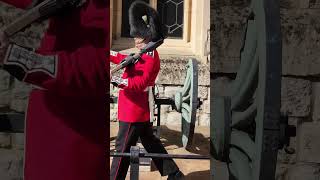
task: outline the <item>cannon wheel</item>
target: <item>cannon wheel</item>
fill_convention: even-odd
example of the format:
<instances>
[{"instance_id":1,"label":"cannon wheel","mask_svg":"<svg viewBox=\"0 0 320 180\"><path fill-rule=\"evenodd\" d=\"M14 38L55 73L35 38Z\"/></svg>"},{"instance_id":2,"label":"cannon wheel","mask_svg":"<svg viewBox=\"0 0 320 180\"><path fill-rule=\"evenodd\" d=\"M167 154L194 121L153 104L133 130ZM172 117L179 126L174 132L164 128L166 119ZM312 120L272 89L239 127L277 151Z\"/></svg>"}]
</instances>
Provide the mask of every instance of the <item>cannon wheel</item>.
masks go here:
<instances>
[{"instance_id":1,"label":"cannon wheel","mask_svg":"<svg viewBox=\"0 0 320 180\"><path fill-rule=\"evenodd\" d=\"M279 1L273 0L253 0L251 3L251 12L247 22L247 28L242 49L240 58L241 62L236 78L231 85L231 92L230 97L213 97L213 103L212 107L213 115L211 121L211 142L212 154L215 159L228 163L229 179L246 180L274 180L277 160L277 153L279 148L281 89L281 53L282 49L280 25L280 16ZM220 172L213 172L213 174Z\"/></svg>"},{"instance_id":2,"label":"cannon wheel","mask_svg":"<svg viewBox=\"0 0 320 180\"><path fill-rule=\"evenodd\" d=\"M181 113L181 118L182 124L181 122L182 141L183 147L187 149L191 147L194 133L196 119L196 115L198 104L198 64L196 59L189 59L187 66L186 72L186 76L183 88L176 93L174 99L174 106L176 110L176 111Z\"/></svg>"}]
</instances>

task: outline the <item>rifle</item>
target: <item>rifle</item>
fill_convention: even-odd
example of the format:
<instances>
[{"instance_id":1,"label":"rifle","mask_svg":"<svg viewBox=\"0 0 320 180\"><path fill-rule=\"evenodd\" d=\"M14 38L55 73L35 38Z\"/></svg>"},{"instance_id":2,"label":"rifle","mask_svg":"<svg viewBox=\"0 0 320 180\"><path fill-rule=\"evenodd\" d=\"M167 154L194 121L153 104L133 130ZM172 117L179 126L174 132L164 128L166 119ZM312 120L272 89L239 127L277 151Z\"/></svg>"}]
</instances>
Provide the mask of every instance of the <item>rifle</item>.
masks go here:
<instances>
[{"instance_id":1,"label":"rifle","mask_svg":"<svg viewBox=\"0 0 320 180\"><path fill-rule=\"evenodd\" d=\"M29 10L23 15L8 25L2 28L2 30L8 38L9 37L10 37L19 31L33 23L33 22L42 18L47 18L59 12L69 9L75 8L80 6L85 2L82 0L45 0L33 8Z\"/></svg>"},{"instance_id":2,"label":"rifle","mask_svg":"<svg viewBox=\"0 0 320 180\"><path fill-rule=\"evenodd\" d=\"M111 75L123 68L135 62L140 59L141 55L143 54L154 50L161 45L164 41L165 40L161 39L155 42L152 41L150 42L142 49L137 53L136 53L132 56L128 56L118 65L113 69L111 71Z\"/></svg>"}]
</instances>

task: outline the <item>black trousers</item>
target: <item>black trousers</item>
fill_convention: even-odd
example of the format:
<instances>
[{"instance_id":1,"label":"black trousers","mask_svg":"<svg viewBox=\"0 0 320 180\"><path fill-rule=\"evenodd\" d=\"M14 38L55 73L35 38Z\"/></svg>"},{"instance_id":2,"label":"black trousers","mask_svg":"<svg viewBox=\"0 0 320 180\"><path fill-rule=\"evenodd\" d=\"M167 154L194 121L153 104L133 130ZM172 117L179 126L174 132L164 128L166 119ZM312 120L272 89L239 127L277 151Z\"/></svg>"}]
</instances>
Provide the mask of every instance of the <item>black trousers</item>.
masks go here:
<instances>
[{"instance_id":1,"label":"black trousers","mask_svg":"<svg viewBox=\"0 0 320 180\"><path fill-rule=\"evenodd\" d=\"M117 152L130 152L130 147L135 146L140 136L142 145L143 145L147 152L152 153L160 153L167 154L167 152L159 139L153 134L152 123L148 122L137 123L133 123L123 122L119 121L119 128L118 135L116 140L116 144L115 144ZM130 163L130 158L114 157L112 162L110 174L110 180L125 180ZM165 176L171 173L175 172L179 169L175 163L172 159L164 159L154 158L152 159L156 166L162 176Z\"/></svg>"}]
</instances>

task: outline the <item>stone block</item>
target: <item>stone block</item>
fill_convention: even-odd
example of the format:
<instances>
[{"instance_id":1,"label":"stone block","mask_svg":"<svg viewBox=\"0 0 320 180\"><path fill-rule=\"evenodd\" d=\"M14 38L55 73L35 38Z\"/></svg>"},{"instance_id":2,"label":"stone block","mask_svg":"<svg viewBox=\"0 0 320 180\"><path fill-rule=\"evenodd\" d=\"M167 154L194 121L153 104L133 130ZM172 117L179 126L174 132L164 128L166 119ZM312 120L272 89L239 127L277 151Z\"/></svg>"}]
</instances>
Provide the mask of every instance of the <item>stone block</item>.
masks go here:
<instances>
[{"instance_id":1,"label":"stone block","mask_svg":"<svg viewBox=\"0 0 320 180\"><path fill-rule=\"evenodd\" d=\"M155 89L155 93L156 91L159 95L159 97L165 97L165 87L163 85L157 84L156 83Z\"/></svg>"},{"instance_id":2,"label":"stone block","mask_svg":"<svg viewBox=\"0 0 320 180\"><path fill-rule=\"evenodd\" d=\"M290 139L290 143L289 147L295 150L295 153L291 154L287 154L284 149L282 149L278 151L278 155L277 159L278 163L285 164L295 164L297 161L297 153L298 149L297 144L297 137L291 137ZM288 121L289 125L293 125L297 128L298 127L300 123L304 121L304 119L300 118L293 117L289 117Z\"/></svg>"},{"instance_id":3,"label":"stone block","mask_svg":"<svg viewBox=\"0 0 320 180\"><path fill-rule=\"evenodd\" d=\"M0 148L10 148L11 146L11 135L8 133L2 133L1 131L0 136Z\"/></svg>"},{"instance_id":4,"label":"stone block","mask_svg":"<svg viewBox=\"0 0 320 180\"><path fill-rule=\"evenodd\" d=\"M117 97L119 92L119 88L115 87L112 85L110 85L110 95L113 96Z\"/></svg>"},{"instance_id":5,"label":"stone block","mask_svg":"<svg viewBox=\"0 0 320 180\"><path fill-rule=\"evenodd\" d=\"M164 113L175 111L176 110L173 110L171 105L161 105L161 112Z\"/></svg>"},{"instance_id":6,"label":"stone block","mask_svg":"<svg viewBox=\"0 0 320 180\"><path fill-rule=\"evenodd\" d=\"M283 64L283 75L296 75L300 76L313 75L319 75L320 61L320 53L318 50L320 43L320 35L319 31L320 23L319 16L320 10L314 10L307 9L298 11L294 10L281 10L281 24L283 48L282 54Z\"/></svg>"},{"instance_id":7,"label":"stone block","mask_svg":"<svg viewBox=\"0 0 320 180\"><path fill-rule=\"evenodd\" d=\"M209 93L209 88L205 86L198 86L198 97L202 99L208 99L208 93L209 95L208 91Z\"/></svg>"},{"instance_id":8,"label":"stone block","mask_svg":"<svg viewBox=\"0 0 320 180\"><path fill-rule=\"evenodd\" d=\"M119 104L114 103L110 103L110 109L117 109L118 105Z\"/></svg>"},{"instance_id":9,"label":"stone block","mask_svg":"<svg viewBox=\"0 0 320 180\"><path fill-rule=\"evenodd\" d=\"M203 126L210 127L210 114L206 113L201 113L198 118L198 123L199 121L198 126Z\"/></svg>"},{"instance_id":10,"label":"stone block","mask_svg":"<svg viewBox=\"0 0 320 180\"><path fill-rule=\"evenodd\" d=\"M186 66L188 62L188 58L183 57L181 58L172 57L172 58L165 59L161 59L161 67L156 84L171 85L183 85L185 81L186 75ZM209 65L207 64L198 64L198 85L207 86L209 85L209 80L210 76Z\"/></svg>"},{"instance_id":11,"label":"stone block","mask_svg":"<svg viewBox=\"0 0 320 180\"><path fill-rule=\"evenodd\" d=\"M1 69L0 70L0 108L9 106L11 98L10 100L10 79L11 79L9 74L5 71Z\"/></svg>"},{"instance_id":12,"label":"stone block","mask_svg":"<svg viewBox=\"0 0 320 180\"><path fill-rule=\"evenodd\" d=\"M320 1L318 0L304 0L309 2L309 7L311 8L315 8L319 9L320 7Z\"/></svg>"},{"instance_id":13,"label":"stone block","mask_svg":"<svg viewBox=\"0 0 320 180\"><path fill-rule=\"evenodd\" d=\"M23 151L10 150L4 149L0 149L0 179L3 180L21 180L23 177L23 155L24 155Z\"/></svg>"},{"instance_id":14,"label":"stone block","mask_svg":"<svg viewBox=\"0 0 320 180\"><path fill-rule=\"evenodd\" d=\"M164 97L169 98L174 97L176 93L180 91L182 88L181 86L165 86L164 91Z\"/></svg>"},{"instance_id":15,"label":"stone block","mask_svg":"<svg viewBox=\"0 0 320 180\"><path fill-rule=\"evenodd\" d=\"M167 124L168 120L167 122L168 117L167 119L168 115L168 112L164 112L162 111L160 115L161 116L160 119L160 124L163 125L167 125Z\"/></svg>"},{"instance_id":16,"label":"stone block","mask_svg":"<svg viewBox=\"0 0 320 180\"><path fill-rule=\"evenodd\" d=\"M280 8L283 9L291 9L306 8L309 6L309 0L280 0Z\"/></svg>"},{"instance_id":17,"label":"stone block","mask_svg":"<svg viewBox=\"0 0 320 180\"><path fill-rule=\"evenodd\" d=\"M320 124L318 123L308 122L306 122L301 124L298 128L298 137L297 141L298 145L297 154L297 160L301 162L318 163L320 163L320 152L319 154L320 146L319 136L320 134Z\"/></svg>"},{"instance_id":18,"label":"stone block","mask_svg":"<svg viewBox=\"0 0 320 180\"><path fill-rule=\"evenodd\" d=\"M288 177L288 172L289 168L288 164L277 163L276 171L275 176L275 180L289 180Z\"/></svg>"},{"instance_id":19,"label":"stone block","mask_svg":"<svg viewBox=\"0 0 320 180\"><path fill-rule=\"evenodd\" d=\"M250 5L250 1L246 0L231 0L233 1L227 0L213 0L215 1L211 1L211 8L214 9L220 8L223 7L243 7L248 6Z\"/></svg>"},{"instance_id":20,"label":"stone block","mask_svg":"<svg viewBox=\"0 0 320 180\"><path fill-rule=\"evenodd\" d=\"M285 77L282 80L281 101L282 105L281 110L281 112L286 113L290 116L299 117L305 117L309 115L310 115L311 105L311 82L307 80L293 78L289 78Z\"/></svg>"},{"instance_id":21,"label":"stone block","mask_svg":"<svg viewBox=\"0 0 320 180\"><path fill-rule=\"evenodd\" d=\"M209 63L205 64L199 64L198 69L198 85L201 86L210 86L210 68Z\"/></svg>"},{"instance_id":22,"label":"stone block","mask_svg":"<svg viewBox=\"0 0 320 180\"><path fill-rule=\"evenodd\" d=\"M295 75L302 76L311 75L315 76L319 75L320 61L320 51L318 51L320 40L319 26L320 26L319 20L320 8L316 9L296 9L300 7L305 8L309 6L309 2L306 0L297 1L291 0L286 0L284 1L280 1L281 9L281 25L283 48L282 54L283 70L283 75ZM239 66L240 50L244 33L248 9L241 7L222 6L212 11L213 15L211 29L211 37L213 37L211 47L211 55L214 59L211 63L211 68L212 72L231 73L237 72ZM314 1L310 1L310 6L316 7L320 4L313 0Z\"/></svg>"},{"instance_id":23,"label":"stone block","mask_svg":"<svg viewBox=\"0 0 320 180\"><path fill-rule=\"evenodd\" d=\"M210 112L210 100L203 100L203 103L201 107L202 112L207 113L209 114Z\"/></svg>"},{"instance_id":24,"label":"stone block","mask_svg":"<svg viewBox=\"0 0 320 180\"><path fill-rule=\"evenodd\" d=\"M118 110L116 109L110 109L110 120L111 122L115 122L119 119L117 118Z\"/></svg>"},{"instance_id":25,"label":"stone block","mask_svg":"<svg viewBox=\"0 0 320 180\"><path fill-rule=\"evenodd\" d=\"M10 96L11 92L9 90L5 90L5 91L0 92L0 108L7 107L10 105L11 98Z\"/></svg>"},{"instance_id":26,"label":"stone block","mask_svg":"<svg viewBox=\"0 0 320 180\"><path fill-rule=\"evenodd\" d=\"M13 133L12 136L12 148L20 150L23 150L24 149L25 141L25 134L23 133Z\"/></svg>"},{"instance_id":27,"label":"stone block","mask_svg":"<svg viewBox=\"0 0 320 180\"><path fill-rule=\"evenodd\" d=\"M299 3L300 8L309 8L310 4L310 0L300 0L296 2L300 2Z\"/></svg>"},{"instance_id":28,"label":"stone block","mask_svg":"<svg viewBox=\"0 0 320 180\"><path fill-rule=\"evenodd\" d=\"M306 163L299 163L297 164L291 168L289 170L288 175L289 173L288 180L313 180L320 179L320 167L318 164Z\"/></svg>"},{"instance_id":29,"label":"stone block","mask_svg":"<svg viewBox=\"0 0 320 180\"><path fill-rule=\"evenodd\" d=\"M165 120L165 124L170 126L181 125L181 114L177 112L171 112L167 114L167 118ZM164 119L162 118L161 120L163 121Z\"/></svg>"},{"instance_id":30,"label":"stone block","mask_svg":"<svg viewBox=\"0 0 320 180\"><path fill-rule=\"evenodd\" d=\"M157 83L157 84L176 85L183 85L186 74L186 68L187 60L185 59L175 59L171 58L171 59L161 61L161 68L158 76Z\"/></svg>"},{"instance_id":31,"label":"stone block","mask_svg":"<svg viewBox=\"0 0 320 180\"><path fill-rule=\"evenodd\" d=\"M249 13L249 8L224 6L219 8L212 11L211 16L213 20L213 24L211 26L211 35L212 39L210 49L211 47L211 53L212 59L210 67L211 72L216 72L231 73L236 72L238 68L240 55L240 51L242 46L242 41L245 29L246 19Z\"/></svg>"},{"instance_id":32,"label":"stone block","mask_svg":"<svg viewBox=\"0 0 320 180\"><path fill-rule=\"evenodd\" d=\"M30 93L32 89L32 87L31 86L17 80L15 80L14 85L14 87L11 94L11 99L10 108L18 112L25 112L28 102L28 98Z\"/></svg>"},{"instance_id":33,"label":"stone block","mask_svg":"<svg viewBox=\"0 0 320 180\"><path fill-rule=\"evenodd\" d=\"M1 69L0 70L0 91L5 91L9 89L10 87L10 75L5 71Z\"/></svg>"},{"instance_id":34,"label":"stone block","mask_svg":"<svg viewBox=\"0 0 320 180\"><path fill-rule=\"evenodd\" d=\"M312 117L313 121L320 121L320 107L319 109L320 105L320 83L318 82L314 82L312 85L312 93L313 91L312 98Z\"/></svg>"}]
</instances>

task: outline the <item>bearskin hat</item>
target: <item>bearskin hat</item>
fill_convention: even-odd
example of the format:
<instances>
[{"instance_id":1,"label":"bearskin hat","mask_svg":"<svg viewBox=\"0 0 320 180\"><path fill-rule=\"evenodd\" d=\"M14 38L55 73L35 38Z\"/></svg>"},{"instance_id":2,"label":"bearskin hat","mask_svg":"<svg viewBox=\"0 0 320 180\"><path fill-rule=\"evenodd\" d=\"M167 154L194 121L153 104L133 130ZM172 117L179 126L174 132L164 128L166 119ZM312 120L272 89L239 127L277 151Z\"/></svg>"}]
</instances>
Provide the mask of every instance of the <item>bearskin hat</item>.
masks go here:
<instances>
[{"instance_id":1,"label":"bearskin hat","mask_svg":"<svg viewBox=\"0 0 320 180\"><path fill-rule=\"evenodd\" d=\"M142 1L136 1L131 4L131 5L129 9L129 18L130 30L130 34L132 37L151 38L152 41L156 41L160 39L164 39L166 36L166 28L162 23L156 10L151 7L146 3Z\"/></svg>"}]
</instances>

